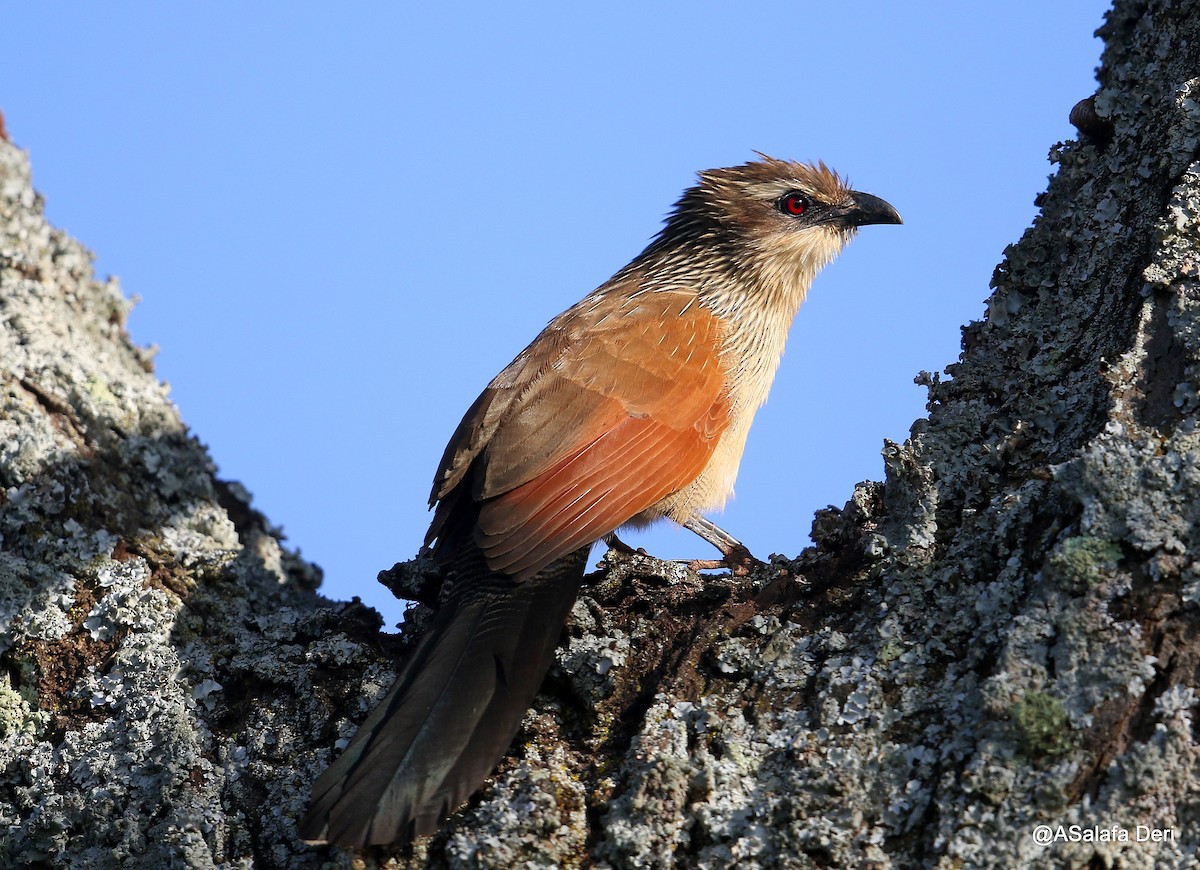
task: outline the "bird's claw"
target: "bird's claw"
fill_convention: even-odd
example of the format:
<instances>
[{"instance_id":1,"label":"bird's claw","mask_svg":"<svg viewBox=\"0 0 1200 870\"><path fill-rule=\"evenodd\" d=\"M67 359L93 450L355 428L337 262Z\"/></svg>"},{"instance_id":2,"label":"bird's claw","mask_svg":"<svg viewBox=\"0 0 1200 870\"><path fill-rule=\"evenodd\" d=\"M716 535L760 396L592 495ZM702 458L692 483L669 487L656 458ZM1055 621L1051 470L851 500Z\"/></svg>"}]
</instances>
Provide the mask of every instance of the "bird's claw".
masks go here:
<instances>
[{"instance_id":1,"label":"bird's claw","mask_svg":"<svg viewBox=\"0 0 1200 870\"><path fill-rule=\"evenodd\" d=\"M752 555L746 547L739 545L723 555L722 559L698 559L684 561L688 568L694 571L728 569L733 576L743 577L749 575L753 569L764 564Z\"/></svg>"},{"instance_id":2,"label":"bird's claw","mask_svg":"<svg viewBox=\"0 0 1200 870\"><path fill-rule=\"evenodd\" d=\"M603 540L609 549L621 555L648 555L643 548L634 548L620 539L614 532L604 536Z\"/></svg>"}]
</instances>

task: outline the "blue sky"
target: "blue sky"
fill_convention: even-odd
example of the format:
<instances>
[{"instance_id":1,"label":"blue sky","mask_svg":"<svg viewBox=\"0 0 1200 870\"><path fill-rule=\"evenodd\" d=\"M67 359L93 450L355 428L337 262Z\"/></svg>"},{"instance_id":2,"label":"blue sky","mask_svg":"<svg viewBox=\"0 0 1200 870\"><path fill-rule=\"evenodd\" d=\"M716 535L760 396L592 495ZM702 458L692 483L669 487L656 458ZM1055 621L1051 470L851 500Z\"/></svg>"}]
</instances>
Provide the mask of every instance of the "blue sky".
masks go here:
<instances>
[{"instance_id":1,"label":"blue sky","mask_svg":"<svg viewBox=\"0 0 1200 870\"><path fill-rule=\"evenodd\" d=\"M379 570L416 553L428 521L425 500L444 443L479 390L556 314L610 276L643 247L699 169L744 162L756 149L779 157L824 161L900 209L904 227L869 227L818 280L797 321L772 395L751 433L734 500L716 520L759 554L796 554L807 544L813 510L846 501L856 481L882 477L882 439L904 440L926 394L912 379L956 360L961 325L981 317L993 267L1031 221L1048 172L1048 146L1071 137L1070 106L1093 91L1101 43L1093 37L1106 2L726 3L680 2L561 4L205 3L24 4L7 11L0 71L0 103L12 140L29 151L50 218L97 252L98 273L118 275L127 294L142 297L129 322L134 341L161 346L156 366L188 424L210 448L225 478L241 480L290 541L326 570L326 595L360 596L395 623L403 609L374 579ZM662 556L709 556L707 545L687 532L665 527L628 538Z\"/></svg>"}]
</instances>

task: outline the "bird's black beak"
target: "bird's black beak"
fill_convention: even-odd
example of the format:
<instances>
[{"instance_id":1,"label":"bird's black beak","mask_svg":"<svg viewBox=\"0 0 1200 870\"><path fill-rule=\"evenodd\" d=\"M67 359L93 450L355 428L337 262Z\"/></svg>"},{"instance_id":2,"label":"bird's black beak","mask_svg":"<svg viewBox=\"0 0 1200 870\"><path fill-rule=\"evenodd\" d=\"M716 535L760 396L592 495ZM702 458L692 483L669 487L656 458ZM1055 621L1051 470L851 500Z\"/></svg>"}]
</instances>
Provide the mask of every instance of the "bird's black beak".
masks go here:
<instances>
[{"instance_id":1,"label":"bird's black beak","mask_svg":"<svg viewBox=\"0 0 1200 870\"><path fill-rule=\"evenodd\" d=\"M852 202L841 210L841 219L846 225L854 227L873 224L903 224L902 219L894 207L884 200L876 196L858 191L849 191L849 197Z\"/></svg>"}]
</instances>

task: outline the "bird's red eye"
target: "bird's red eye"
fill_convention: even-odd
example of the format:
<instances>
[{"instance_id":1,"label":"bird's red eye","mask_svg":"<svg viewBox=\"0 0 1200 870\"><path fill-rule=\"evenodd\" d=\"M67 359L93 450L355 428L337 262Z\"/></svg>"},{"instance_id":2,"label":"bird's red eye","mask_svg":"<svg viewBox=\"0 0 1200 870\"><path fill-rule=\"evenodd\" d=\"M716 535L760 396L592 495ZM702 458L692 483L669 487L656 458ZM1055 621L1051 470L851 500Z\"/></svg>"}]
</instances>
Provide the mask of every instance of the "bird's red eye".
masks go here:
<instances>
[{"instance_id":1,"label":"bird's red eye","mask_svg":"<svg viewBox=\"0 0 1200 870\"><path fill-rule=\"evenodd\" d=\"M799 216L805 213L808 207L808 201L805 196L797 192L790 192L782 196L779 202L779 209L786 214L793 216Z\"/></svg>"}]
</instances>

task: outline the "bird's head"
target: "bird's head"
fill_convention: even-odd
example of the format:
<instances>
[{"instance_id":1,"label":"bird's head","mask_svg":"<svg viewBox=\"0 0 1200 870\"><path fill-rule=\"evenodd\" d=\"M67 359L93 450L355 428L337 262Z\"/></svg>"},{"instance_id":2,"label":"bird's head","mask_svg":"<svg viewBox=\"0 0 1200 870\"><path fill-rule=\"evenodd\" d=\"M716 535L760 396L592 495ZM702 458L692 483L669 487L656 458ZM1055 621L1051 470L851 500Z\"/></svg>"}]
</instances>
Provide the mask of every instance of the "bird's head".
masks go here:
<instances>
[{"instance_id":1,"label":"bird's head","mask_svg":"<svg viewBox=\"0 0 1200 870\"><path fill-rule=\"evenodd\" d=\"M838 253L860 226L871 224L898 224L903 222L896 210L881 198L851 189L845 181L823 163L809 164L780 160L760 154L761 159L734 167L703 171L692 202L706 210L725 230L733 233L759 255L814 258L818 268Z\"/></svg>"},{"instance_id":2,"label":"bird's head","mask_svg":"<svg viewBox=\"0 0 1200 870\"><path fill-rule=\"evenodd\" d=\"M760 154L760 159L737 166L700 172L698 184L683 193L658 240L662 246L693 248L702 245L740 268L771 273L790 284L798 282L806 286L820 269L834 258L862 225L902 223L897 211L881 198L855 190L823 163L809 164L776 159Z\"/></svg>"}]
</instances>

